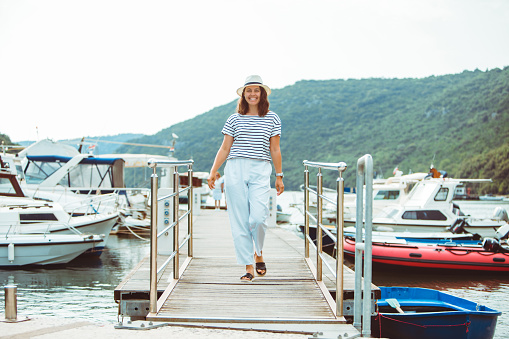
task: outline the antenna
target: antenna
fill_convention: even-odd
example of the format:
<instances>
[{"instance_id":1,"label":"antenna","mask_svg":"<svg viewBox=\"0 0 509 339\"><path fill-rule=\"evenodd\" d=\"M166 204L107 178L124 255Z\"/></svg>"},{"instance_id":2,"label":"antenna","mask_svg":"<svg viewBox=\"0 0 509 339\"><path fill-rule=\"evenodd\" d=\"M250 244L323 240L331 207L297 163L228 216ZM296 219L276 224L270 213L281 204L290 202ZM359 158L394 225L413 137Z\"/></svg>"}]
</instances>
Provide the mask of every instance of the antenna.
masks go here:
<instances>
[{"instance_id":1,"label":"antenna","mask_svg":"<svg viewBox=\"0 0 509 339\"><path fill-rule=\"evenodd\" d=\"M436 155L436 151L433 155L433 158L431 163L431 167L429 168L433 168L434 167L434 163Z\"/></svg>"}]
</instances>

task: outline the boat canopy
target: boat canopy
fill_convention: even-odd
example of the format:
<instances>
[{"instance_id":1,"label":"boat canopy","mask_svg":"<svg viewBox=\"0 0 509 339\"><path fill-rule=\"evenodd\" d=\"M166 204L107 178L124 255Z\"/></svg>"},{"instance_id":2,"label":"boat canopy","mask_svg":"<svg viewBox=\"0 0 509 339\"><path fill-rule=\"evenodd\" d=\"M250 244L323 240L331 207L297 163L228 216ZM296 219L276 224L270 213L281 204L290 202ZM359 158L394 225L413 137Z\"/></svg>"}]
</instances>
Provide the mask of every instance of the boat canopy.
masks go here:
<instances>
[{"instance_id":1,"label":"boat canopy","mask_svg":"<svg viewBox=\"0 0 509 339\"><path fill-rule=\"evenodd\" d=\"M28 160L42 162L62 162L66 163L72 159L72 157L53 155L28 155L27 158ZM84 164L104 164L113 165L117 161L123 159L119 158L108 158L88 157L90 158L85 158L79 163Z\"/></svg>"},{"instance_id":2,"label":"boat canopy","mask_svg":"<svg viewBox=\"0 0 509 339\"><path fill-rule=\"evenodd\" d=\"M121 158L101 158L80 154L74 157L54 155L27 155L27 164L24 170L24 176L28 184L54 185L58 184L67 187L114 188L124 188L124 160Z\"/></svg>"}]
</instances>

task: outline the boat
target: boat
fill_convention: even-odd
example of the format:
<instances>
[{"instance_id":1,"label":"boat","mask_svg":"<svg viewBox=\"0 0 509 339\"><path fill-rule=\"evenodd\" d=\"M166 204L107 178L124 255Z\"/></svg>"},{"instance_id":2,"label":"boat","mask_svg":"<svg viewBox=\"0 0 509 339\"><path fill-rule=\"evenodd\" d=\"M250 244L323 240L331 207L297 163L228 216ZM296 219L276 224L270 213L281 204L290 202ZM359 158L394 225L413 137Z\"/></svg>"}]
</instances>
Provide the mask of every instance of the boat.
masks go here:
<instances>
[{"instance_id":1,"label":"boat","mask_svg":"<svg viewBox=\"0 0 509 339\"><path fill-rule=\"evenodd\" d=\"M87 235L103 235L103 242L101 248L106 244L109 235L118 218L118 213L106 213L72 216L67 213L60 204L51 202L39 201L30 198L10 197L6 197L0 196L0 236L7 234L28 234L39 233L74 234L76 230Z\"/></svg>"},{"instance_id":2,"label":"boat","mask_svg":"<svg viewBox=\"0 0 509 339\"><path fill-rule=\"evenodd\" d=\"M485 194L487 195L479 196L479 200L488 201L501 201L505 198L502 196L496 196L492 194Z\"/></svg>"},{"instance_id":3,"label":"boat","mask_svg":"<svg viewBox=\"0 0 509 339\"><path fill-rule=\"evenodd\" d=\"M66 264L85 253L90 253L95 254L100 253L99 248L104 248L104 237L97 235L87 235L78 233L68 234L40 233L42 234L5 234L0 236L0 267L16 267L30 265L43 265Z\"/></svg>"},{"instance_id":4,"label":"boat","mask_svg":"<svg viewBox=\"0 0 509 339\"><path fill-rule=\"evenodd\" d=\"M292 213L288 213L283 211L281 206L278 203L277 206L276 223L289 223L292 215Z\"/></svg>"},{"instance_id":5,"label":"boat","mask_svg":"<svg viewBox=\"0 0 509 339\"><path fill-rule=\"evenodd\" d=\"M119 216L118 211L114 209L104 208L100 204L106 199L115 199L115 196L102 196L80 201L80 204L69 212L59 203L26 197L15 174L5 169L0 169L0 235L44 233L71 234L82 233L88 235L103 235L101 244L97 248L103 248L107 242L108 237ZM86 203L85 208L81 203Z\"/></svg>"},{"instance_id":6,"label":"boat","mask_svg":"<svg viewBox=\"0 0 509 339\"><path fill-rule=\"evenodd\" d=\"M372 244L372 262L382 264L418 268L463 270L478 271L509 272L509 250L504 241L491 238L480 239L476 236L453 237L456 234L434 234L422 234L417 237L399 236L380 236L380 232L373 235ZM355 257L355 240L354 236L346 235L343 242L345 256Z\"/></svg>"},{"instance_id":7,"label":"boat","mask_svg":"<svg viewBox=\"0 0 509 339\"><path fill-rule=\"evenodd\" d=\"M460 241L464 242L468 241L472 241L472 244L482 242L481 238L478 234L462 233L461 234L449 232L424 233L410 232L399 232L373 231L372 234L374 241L385 243L391 243L400 244L406 241L418 242L449 243L455 241ZM332 237L324 231L322 233L322 250L335 258L336 253L336 226L328 225L323 226L334 236ZM344 236L350 239L355 239L356 232L354 227L345 227L343 230ZM309 234L316 246L316 225L310 225L309 230ZM304 235L304 226L300 225L299 228Z\"/></svg>"},{"instance_id":8,"label":"boat","mask_svg":"<svg viewBox=\"0 0 509 339\"><path fill-rule=\"evenodd\" d=\"M373 213L379 213L389 206L397 206L405 202L409 194L417 183L423 180L429 173L416 173L405 175L395 172L395 176L385 179L375 179L373 183ZM322 222L324 227L335 236L336 232L336 208L325 199L322 215ZM349 193L344 195L344 214L345 222L352 221L355 223L356 211L356 193ZM322 232L322 250L330 255L335 256L335 241L326 232ZM324 195L330 200L336 201L337 197L335 190L323 188ZM309 234L316 246L316 223L311 222L309 228ZM316 196L310 193L310 198L315 197L311 202L308 211L316 217ZM304 235L304 225L299 225L300 230ZM304 188L302 184L299 190L303 191ZM316 190L316 186L309 186L313 189Z\"/></svg>"},{"instance_id":9,"label":"boat","mask_svg":"<svg viewBox=\"0 0 509 339\"><path fill-rule=\"evenodd\" d=\"M404 202L388 206L379 214L373 214L373 230L378 231L434 233L446 231L476 233L483 237L493 237L497 228L507 222L496 212L492 218L478 218L464 214L453 200L455 189L466 182L484 182L490 179L462 179L440 178L430 178L419 181L411 191ZM345 227L355 226L355 219L345 219L344 223Z\"/></svg>"},{"instance_id":10,"label":"boat","mask_svg":"<svg viewBox=\"0 0 509 339\"><path fill-rule=\"evenodd\" d=\"M394 339L405 339L409 338L416 339L426 338L441 339L493 339L495 332L497 319L502 313L486 306L466 299L454 296L448 293L431 289L408 287L380 287L381 297L377 302L377 315L372 322L372 336Z\"/></svg>"},{"instance_id":11,"label":"boat","mask_svg":"<svg viewBox=\"0 0 509 339\"><path fill-rule=\"evenodd\" d=\"M373 214L375 215L383 211L383 209L389 206L401 204L406 200L413 187L420 181L425 179L430 174L422 172L402 175L399 171L397 175L386 179L379 178L373 180ZM327 199L322 200L323 204L322 218L332 225L336 223L336 210L335 206L329 202L337 200L337 191L327 188L323 188L323 194ZM347 219L354 219L356 215L356 193L349 192L345 192L344 197L344 217ZM315 194L310 194L310 203L309 210L311 214L316 214L317 203ZM310 188L316 191L316 186L310 186ZM300 191L304 190L303 185L300 185ZM363 196L365 199L365 192Z\"/></svg>"}]
</instances>

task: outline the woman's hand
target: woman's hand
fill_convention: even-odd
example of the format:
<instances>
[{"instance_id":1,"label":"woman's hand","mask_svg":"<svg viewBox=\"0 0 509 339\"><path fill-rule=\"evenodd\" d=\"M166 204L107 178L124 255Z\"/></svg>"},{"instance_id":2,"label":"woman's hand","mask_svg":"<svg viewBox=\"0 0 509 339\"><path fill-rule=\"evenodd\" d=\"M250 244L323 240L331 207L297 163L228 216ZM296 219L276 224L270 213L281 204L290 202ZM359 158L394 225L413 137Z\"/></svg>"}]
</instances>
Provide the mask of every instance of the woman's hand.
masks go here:
<instances>
[{"instance_id":1,"label":"woman's hand","mask_svg":"<svg viewBox=\"0 0 509 339\"><path fill-rule=\"evenodd\" d=\"M276 186L277 194L278 196L284 192L284 187L283 178L279 176L277 178L276 176L275 188Z\"/></svg>"},{"instance_id":2,"label":"woman's hand","mask_svg":"<svg viewBox=\"0 0 509 339\"><path fill-rule=\"evenodd\" d=\"M208 184L208 186L211 190L215 188L215 177L217 172L213 171L212 170L207 180Z\"/></svg>"},{"instance_id":3,"label":"woman's hand","mask_svg":"<svg viewBox=\"0 0 509 339\"><path fill-rule=\"evenodd\" d=\"M222 144L219 149L217 153L209 176L207 180L210 189L214 189L215 185L216 175L217 172L221 166L226 160L229 153L234 140L233 137L225 134L223 140Z\"/></svg>"}]
</instances>

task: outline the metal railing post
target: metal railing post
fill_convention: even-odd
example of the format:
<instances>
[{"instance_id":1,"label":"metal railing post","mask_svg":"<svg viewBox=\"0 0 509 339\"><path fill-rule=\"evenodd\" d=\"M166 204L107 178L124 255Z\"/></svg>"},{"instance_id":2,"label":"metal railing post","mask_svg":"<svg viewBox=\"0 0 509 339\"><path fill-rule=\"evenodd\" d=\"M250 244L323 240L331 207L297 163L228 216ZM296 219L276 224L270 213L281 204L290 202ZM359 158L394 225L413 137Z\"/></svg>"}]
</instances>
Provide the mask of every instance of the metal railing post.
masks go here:
<instances>
[{"instance_id":1,"label":"metal railing post","mask_svg":"<svg viewBox=\"0 0 509 339\"><path fill-rule=\"evenodd\" d=\"M357 172L356 183L356 221L355 225L356 229L355 244L355 263L354 286L354 315L353 326L360 331L362 324L362 292L361 288L362 284L362 244L363 214L363 179Z\"/></svg>"},{"instance_id":2,"label":"metal railing post","mask_svg":"<svg viewBox=\"0 0 509 339\"><path fill-rule=\"evenodd\" d=\"M179 193L178 195L179 187L179 173L176 167L173 177L173 182L174 192L178 193L174 196L173 224L174 224L173 231L173 253L175 253L173 260L173 278L178 280L179 276L179 232ZM193 180L190 177L189 180Z\"/></svg>"},{"instance_id":3,"label":"metal railing post","mask_svg":"<svg viewBox=\"0 0 509 339\"><path fill-rule=\"evenodd\" d=\"M309 173L308 166L305 166L304 177L305 184L304 187L304 208L305 230L304 239L305 245L305 258L309 258L309 242L308 238L309 234L309 214L308 216L309 208Z\"/></svg>"},{"instance_id":4,"label":"metal railing post","mask_svg":"<svg viewBox=\"0 0 509 339\"><path fill-rule=\"evenodd\" d=\"M371 337L371 295L372 273L372 216L373 194L373 164L371 155L364 155L365 175L365 184L366 188L365 201L366 201L365 205L366 209L365 214L365 238L364 242L365 246L364 253L364 284L363 307L363 319L362 336Z\"/></svg>"},{"instance_id":5,"label":"metal railing post","mask_svg":"<svg viewBox=\"0 0 509 339\"><path fill-rule=\"evenodd\" d=\"M338 168L337 189L337 198L336 221L336 233L337 237L336 252L336 316L343 316L343 301L344 287L343 264L344 260L343 243L344 212L344 179L341 174L346 170L346 163L343 167Z\"/></svg>"},{"instance_id":6,"label":"metal railing post","mask_svg":"<svg viewBox=\"0 0 509 339\"><path fill-rule=\"evenodd\" d=\"M319 167L317 177L317 226L316 230L317 248L317 275L316 280L321 282L322 278L322 259L321 255L323 250L323 233L321 225L322 225L322 206L323 202L321 196L323 193L323 176L321 172L321 168Z\"/></svg>"},{"instance_id":7,"label":"metal railing post","mask_svg":"<svg viewBox=\"0 0 509 339\"><path fill-rule=\"evenodd\" d=\"M188 255L189 257L193 257L193 202L194 198L192 180L192 175L193 171L192 169L192 165L188 165L188 178L191 178L189 183L188 198L188 209L190 212L188 215L188 233L190 236L188 244Z\"/></svg>"},{"instance_id":8,"label":"metal railing post","mask_svg":"<svg viewBox=\"0 0 509 339\"><path fill-rule=\"evenodd\" d=\"M357 166L356 195L357 193L356 208L356 217L355 262L355 283L354 306L354 320L353 325L358 329L362 329L362 336L371 336L371 294L372 272L372 217L373 195L373 164L371 155L367 154L358 159ZM364 220L363 217L363 200L364 185L366 193L365 201L366 209ZM362 284L362 273L363 252L364 254L364 284ZM364 240L363 237L363 223L364 225Z\"/></svg>"},{"instance_id":9,"label":"metal railing post","mask_svg":"<svg viewBox=\"0 0 509 339\"><path fill-rule=\"evenodd\" d=\"M158 177L156 172L157 164L151 163L150 165L153 169L153 173L151 176L151 221L150 236L151 240L150 245L150 293L149 312L153 313L157 312L157 212L158 196L157 192L158 186Z\"/></svg>"}]
</instances>

